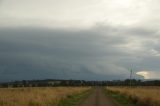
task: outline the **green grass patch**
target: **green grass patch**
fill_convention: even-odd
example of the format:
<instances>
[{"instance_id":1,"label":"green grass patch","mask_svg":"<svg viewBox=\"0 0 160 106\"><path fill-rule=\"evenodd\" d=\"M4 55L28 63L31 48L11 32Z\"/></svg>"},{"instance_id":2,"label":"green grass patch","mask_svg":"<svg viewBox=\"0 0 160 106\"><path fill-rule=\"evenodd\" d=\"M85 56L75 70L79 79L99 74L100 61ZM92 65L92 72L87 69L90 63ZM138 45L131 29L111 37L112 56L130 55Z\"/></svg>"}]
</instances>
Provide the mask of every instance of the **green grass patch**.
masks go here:
<instances>
[{"instance_id":1,"label":"green grass patch","mask_svg":"<svg viewBox=\"0 0 160 106\"><path fill-rule=\"evenodd\" d=\"M122 106L139 106L136 104L131 100L126 98L122 95L116 92L110 91L105 89L105 93L106 95L111 97L115 100Z\"/></svg>"},{"instance_id":2,"label":"green grass patch","mask_svg":"<svg viewBox=\"0 0 160 106\"><path fill-rule=\"evenodd\" d=\"M73 106L80 102L82 100L86 98L91 92L91 90L87 90L87 91L80 93L72 95L68 95L67 97L63 98L57 103L51 106Z\"/></svg>"}]
</instances>

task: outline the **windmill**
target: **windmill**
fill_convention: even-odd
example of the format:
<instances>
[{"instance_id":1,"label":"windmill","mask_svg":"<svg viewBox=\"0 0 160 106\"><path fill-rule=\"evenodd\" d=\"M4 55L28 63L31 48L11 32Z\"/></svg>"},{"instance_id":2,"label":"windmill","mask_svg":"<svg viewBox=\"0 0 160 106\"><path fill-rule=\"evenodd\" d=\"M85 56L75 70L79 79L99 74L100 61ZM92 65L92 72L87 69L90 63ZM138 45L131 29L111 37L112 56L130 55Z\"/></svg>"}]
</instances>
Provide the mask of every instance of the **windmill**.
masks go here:
<instances>
[{"instance_id":1,"label":"windmill","mask_svg":"<svg viewBox=\"0 0 160 106\"><path fill-rule=\"evenodd\" d=\"M133 71L131 67L130 72L130 88L132 85L132 75Z\"/></svg>"}]
</instances>

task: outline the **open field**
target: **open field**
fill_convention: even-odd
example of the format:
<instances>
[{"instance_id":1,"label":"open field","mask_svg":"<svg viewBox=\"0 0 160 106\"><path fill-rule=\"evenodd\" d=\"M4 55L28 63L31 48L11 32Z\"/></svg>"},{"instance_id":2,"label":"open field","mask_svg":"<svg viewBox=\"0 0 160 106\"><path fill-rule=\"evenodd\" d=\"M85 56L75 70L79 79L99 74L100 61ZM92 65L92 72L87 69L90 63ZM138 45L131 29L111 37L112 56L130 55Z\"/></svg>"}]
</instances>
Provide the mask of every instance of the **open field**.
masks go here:
<instances>
[{"instance_id":1,"label":"open field","mask_svg":"<svg viewBox=\"0 0 160 106\"><path fill-rule=\"evenodd\" d=\"M121 95L125 97L127 99L132 101L136 104L140 106L160 106L160 91L159 93L160 87L151 86L147 86L145 87L106 87L107 89L108 90Z\"/></svg>"},{"instance_id":2,"label":"open field","mask_svg":"<svg viewBox=\"0 0 160 106\"><path fill-rule=\"evenodd\" d=\"M27 88L0 88L0 106L48 106L56 104L63 98L76 94L83 92L90 89L90 87L39 87L31 88L33 87L29 87Z\"/></svg>"}]
</instances>

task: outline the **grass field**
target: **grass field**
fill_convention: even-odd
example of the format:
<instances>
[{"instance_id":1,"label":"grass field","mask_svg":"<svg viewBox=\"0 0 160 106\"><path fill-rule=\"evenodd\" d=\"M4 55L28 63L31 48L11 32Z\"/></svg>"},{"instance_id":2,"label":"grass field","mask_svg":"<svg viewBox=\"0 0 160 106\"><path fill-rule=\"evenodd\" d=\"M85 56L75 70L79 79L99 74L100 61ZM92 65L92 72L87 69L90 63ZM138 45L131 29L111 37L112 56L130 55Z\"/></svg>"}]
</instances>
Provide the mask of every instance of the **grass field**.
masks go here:
<instances>
[{"instance_id":1,"label":"grass field","mask_svg":"<svg viewBox=\"0 0 160 106\"><path fill-rule=\"evenodd\" d=\"M59 101L62 101L62 99L69 97L73 95L80 94L78 93L84 92L90 89L90 87L39 87L35 88L29 87L31 88L0 88L0 106L49 106L53 105L53 106L59 103Z\"/></svg>"},{"instance_id":2,"label":"grass field","mask_svg":"<svg viewBox=\"0 0 160 106\"><path fill-rule=\"evenodd\" d=\"M139 106L160 106L160 87L148 86L146 87L107 87L107 90L117 94L119 94L128 100L132 100L131 101Z\"/></svg>"}]
</instances>

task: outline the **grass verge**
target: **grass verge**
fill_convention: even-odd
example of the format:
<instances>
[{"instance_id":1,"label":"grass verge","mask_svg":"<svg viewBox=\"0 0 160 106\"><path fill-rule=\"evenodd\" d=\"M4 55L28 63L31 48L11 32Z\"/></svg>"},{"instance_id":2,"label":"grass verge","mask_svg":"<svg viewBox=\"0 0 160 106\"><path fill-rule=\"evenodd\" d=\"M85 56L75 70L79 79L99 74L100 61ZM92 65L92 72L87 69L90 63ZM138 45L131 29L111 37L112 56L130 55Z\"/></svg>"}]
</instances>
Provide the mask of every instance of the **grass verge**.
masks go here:
<instances>
[{"instance_id":1,"label":"grass verge","mask_svg":"<svg viewBox=\"0 0 160 106\"><path fill-rule=\"evenodd\" d=\"M105 93L106 95L111 97L115 100L122 106L139 106L136 104L131 100L126 98L122 95L117 92L115 92L108 90L105 89Z\"/></svg>"},{"instance_id":2,"label":"grass verge","mask_svg":"<svg viewBox=\"0 0 160 106\"><path fill-rule=\"evenodd\" d=\"M57 103L56 104L54 103L55 104L51 106L73 106L77 104L82 100L84 99L91 93L92 89L92 88L88 90L81 93L70 95L69 95L64 98L63 98Z\"/></svg>"},{"instance_id":3,"label":"grass verge","mask_svg":"<svg viewBox=\"0 0 160 106\"><path fill-rule=\"evenodd\" d=\"M138 105L139 106L160 106L160 93L159 91L160 87L156 86L137 86L133 87L123 86L109 86L111 87L106 87L106 89L122 96L127 100L129 100L133 102L133 103Z\"/></svg>"}]
</instances>

